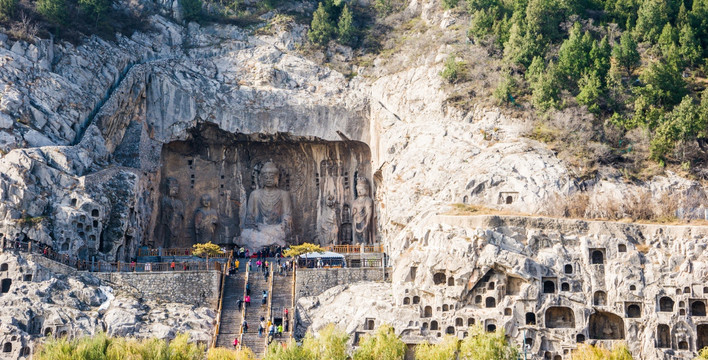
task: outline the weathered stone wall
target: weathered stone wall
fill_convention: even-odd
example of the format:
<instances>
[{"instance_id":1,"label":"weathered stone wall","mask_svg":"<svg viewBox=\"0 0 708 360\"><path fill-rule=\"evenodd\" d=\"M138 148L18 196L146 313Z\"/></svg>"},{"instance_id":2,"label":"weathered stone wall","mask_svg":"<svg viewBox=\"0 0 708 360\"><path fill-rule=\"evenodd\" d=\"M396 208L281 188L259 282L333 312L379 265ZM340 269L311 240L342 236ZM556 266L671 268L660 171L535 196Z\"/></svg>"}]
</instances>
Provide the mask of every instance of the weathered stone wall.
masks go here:
<instances>
[{"instance_id":1,"label":"weathered stone wall","mask_svg":"<svg viewBox=\"0 0 708 360\"><path fill-rule=\"evenodd\" d=\"M198 306L208 306L214 308L218 307L219 289L221 274L217 271L181 271L177 272L124 273L96 273L95 275L102 280L108 282L114 288L134 293L139 297L179 303L183 303Z\"/></svg>"},{"instance_id":2,"label":"weathered stone wall","mask_svg":"<svg viewBox=\"0 0 708 360\"><path fill-rule=\"evenodd\" d=\"M296 283L295 288L296 299L309 296L316 296L333 287L340 285L345 285L363 281L384 281L384 271L380 268L342 268L340 269L298 269L296 277Z\"/></svg>"}]
</instances>

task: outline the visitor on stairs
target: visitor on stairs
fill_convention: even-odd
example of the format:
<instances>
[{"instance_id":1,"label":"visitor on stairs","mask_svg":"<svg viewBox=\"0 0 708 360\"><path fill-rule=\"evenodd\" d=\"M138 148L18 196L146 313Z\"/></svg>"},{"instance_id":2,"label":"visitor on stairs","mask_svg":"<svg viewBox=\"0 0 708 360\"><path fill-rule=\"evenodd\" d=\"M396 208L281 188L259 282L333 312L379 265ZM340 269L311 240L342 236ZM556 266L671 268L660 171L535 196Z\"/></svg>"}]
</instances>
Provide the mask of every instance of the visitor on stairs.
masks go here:
<instances>
[{"instance_id":1,"label":"visitor on stairs","mask_svg":"<svg viewBox=\"0 0 708 360\"><path fill-rule=\"evenodd\" d=\"M244 300L246 305L246 307L250 307L250 305L251 299L249 295L246 295Z\"/></svg>"},{"instance_id":2,"label":"visitor on stairs","mask_svg":"<svg viewBox=\"0 0 708 360\"><path fill-rule=\"evenodd\" d=\"M237 336L234 340L233 344L234 348L237 348L239 343L238 338Z\"/></svg>"},{"instance_id":3,"label":"visitor on stairs","mask_svg":"<svg viewBox=\"0 0 708 360\"><path fill-rule=\"evenodd\" d=\"M264 329L265 329L265 325L263 320L261 320L259 324L258 333L260 338L261 337L262 337Z\"/></svg>"},{"instance_id":4,"label":"visitor on stairs","mask_svg":"<svg viewBox=\"0 0 708 360\"><path fill-rule=\"evenodd\" d=\"M248 325L246 319L244 319L242 323L242 332L245 333L246 333L248 329Z\"/></svg>"},{"instance_id":5,"label":"visitor on stairs","mask_svg":"<svg viewBox=\"0 0 708 360\"><path fill-rule=\"evenodd\" d=\"M281 323L279 326L278 324L277 330L277 334L279 338L282 337L283 331L283 327Z\"/></svg>"},{"instance_id":6,"label":"visitor on stairs","mask_svg":"<svg viewBox=\"0 0 708 360\"><path fill-rule=\"evenodd\" d=\"M240 263L238 259L236 260L235 260L234 264L234 268L236 272L238 272Z\"/></svg>"},{"instance_id":7,"label":"visitor on stairs","mask_svg":"<svg viewBox=\"0 0 708 360\"><path fill-rule=\"evenodd\" d=\"M267 299L268 295L267 294L267 290L263 290L262 299L262 305L266 305L267 303Z\"/></svg>"}]
</instances>

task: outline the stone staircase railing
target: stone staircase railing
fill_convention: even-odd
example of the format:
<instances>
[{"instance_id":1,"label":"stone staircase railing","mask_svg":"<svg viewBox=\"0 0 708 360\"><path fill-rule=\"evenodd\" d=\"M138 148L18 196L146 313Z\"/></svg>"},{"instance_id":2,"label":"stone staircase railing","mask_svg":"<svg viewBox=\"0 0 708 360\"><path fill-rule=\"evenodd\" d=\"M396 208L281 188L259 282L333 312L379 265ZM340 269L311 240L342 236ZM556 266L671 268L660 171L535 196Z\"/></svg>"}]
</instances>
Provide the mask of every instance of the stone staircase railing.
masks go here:
<instances>
[{"instance_id":1,"label":"stone staircase railing","mask_svg":"<svg viewBox=\"0 0 708 360\"><path fill-rule=\"evenodd\" d=\"M217 313L217 319L213 336L211 347L212 348L216 347L216 344L220 328L221 322L223 304L224 292L226 285L226 276L232 263L233 255L233 251L230 251L226 266L222 272L222 275L220 287L219 303Z\"/></svg>"}]
</instances>

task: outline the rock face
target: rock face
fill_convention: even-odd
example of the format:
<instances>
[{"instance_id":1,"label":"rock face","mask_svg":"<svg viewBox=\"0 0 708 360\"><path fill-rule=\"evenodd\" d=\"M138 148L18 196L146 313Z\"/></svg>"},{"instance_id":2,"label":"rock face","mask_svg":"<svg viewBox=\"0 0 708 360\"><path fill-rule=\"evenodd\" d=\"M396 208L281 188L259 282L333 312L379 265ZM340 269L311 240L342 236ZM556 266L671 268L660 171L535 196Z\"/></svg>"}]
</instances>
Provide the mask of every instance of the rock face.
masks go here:
<instances>
[{"instance_id":1,"label":"rock face","mask_svg":"<svg viewBox=\"0 0 708 360\"><path fill-rule=\"evenodd\" d=\"M708 261L705 241L708 231L705 227L648 225L520 217L479 216L473 217L431 216L418 226L403 233L397 240L406 244L404 253L394 254L392 285L362 283L345 287L333 288L317 297L304 298L299 301L300 320L315 331L331 321L359 337L384 322L391 323L407 343L434 341L445 333L464 337L469 325L479 324L490 330L503 327L516 344L527 344L528 355L539 358L564 358L582 341L611 347L615 341L626 341L636 359L662 359L668 354L681 358L692 358L697 350L708 345L708 332L706 312Z\"/></svg>"},{"instance_id":2,"label":"rock face","mask_svg":"<svg viewBox=\"0 0 708 360\"><path fill-rule=\"evenodd\" d=\"M449 105L449 90L438 75L451 49L445 44L412 58L406 67L392 68L383 57L352 79L304 58L296 49L303 41L307 27L295 24L272 35L257 36L236 26L179 24L180 12L177 0L154 2L159 14L148 19L154 31L108 41L92 36L77 46L40 39L34 42L0 40L0 239L30 241L85 260L130 261L140 246L189 246L199 237L227 246L242 244L249 196L261 187L260 168L270 159L279 166L279 189L289 192L294 206L290 242L348 243L356 240L382 243L393 264L393 284L356 284L301 301L302 324L317 329L327 321L337 321L353 334L365 332L383 321L392 322L407 342L435 341L439 332L462 335L472 322L504 329L519 343L526 341L536 356L566 356L577 342L627 340L638 357L655 360L673 354L685 358L708 342L700 305L706 306L704 229L529 218L453 218L438 216L456 202L531 214L545 211L553 197L592 188L591 206L624 201L628 193L643 190L657 203L663 194L682 194L693 201L674 207L685 218L705 218L706 191L701 184L672 174L635 186L613 179L581 182L544 144L523 137L531 124L505 115L501 109L475 105L464 111ZM48 318L52 333L91 333L103 329L115 334L169 337L181 329L195 328L197 340L205 340L214 315L207 310L158 304L99 287L93 278L50 275L17 285L31 265L20 259L4 275L13 282L4 298L12 310L0 324L15 357L32 347L29 336L44 334ZM455 28L453 15L437 11L437 2L412 0L405 10L442 29ZM339 63L351 58L351 49L336 46L330 53ZM23 300L20 290L34 294L37 303ZM32 328L32 313L43 318ZM370 191L356 189L366 181ZM190 315L175 319L173 311ZM359 224L366 230L354 237Z\"/></svg>"},{"instance_id":3,"label":"rock face","mask_svg":"<svg viewBox=\"0 0 708 360\"><path fill-rule=\"evenodd\" d=\"M54 335L71 337L103 331L110 335L122 336L153 337L164 339L172 338L178 333L187 332L194 341L209 342L212 338L216 313L210 308L174 303L168 303L146 298L135 298L131 292L116 291L102 284L100 280L86 273L78 274L70 268L63 269L61 264L55 264L51 267L44 266L35 260L4 251L0 256L0 281L2 285L0 301L3 311L0 317L0 343L3 348L2 357L8 359L29 358L36 344L35 340L44 336Z\"/></svg>"}]
</instances>

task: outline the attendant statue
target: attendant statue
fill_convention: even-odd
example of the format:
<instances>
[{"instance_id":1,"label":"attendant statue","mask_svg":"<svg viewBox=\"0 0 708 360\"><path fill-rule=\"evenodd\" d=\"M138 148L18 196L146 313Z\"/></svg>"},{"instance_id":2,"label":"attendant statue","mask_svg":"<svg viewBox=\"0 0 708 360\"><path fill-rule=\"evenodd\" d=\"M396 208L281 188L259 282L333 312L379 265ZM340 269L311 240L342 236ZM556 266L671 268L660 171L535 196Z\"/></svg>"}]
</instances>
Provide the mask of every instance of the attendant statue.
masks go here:
<instances>
[{"instance_id":1,"label":"attendant statue","mask_svg":"<svg viewBox=\"0 0 708 360\"><path fill-rule=\"evenodd\" d=\"M163 197L161 201L161 237L164 247L172 247L179 244L184 222L184 205L182 201L177 198L179 191L179 184L176 178L170 177L166 180L168 195Z\"/></svg>"},{"instance_id":2,"label":"attendant statue","mask_svg":"<svg viewBox=\"0 0 708 360\"><path fill-rule=\"evenodd\" d=\"M352 220L354 228L354 244L372 244L371 226L371 222L373 211L373 200L370 196L368 181L364 177L359 177L356 185L357 197L352 204Z\"/></svg>"},{"instance_id":3,"label":"attendant statue","mask_svg":"<svg viewBox=\"0 0 708 360\"><path fill-rule=\"evenodd\" d=\"M322 210L320 230L320 242L322 246L334 245L338 245L338 237L340 225L340 219L339 212L337 208L337 204L332 194L328 194L325 205L327 206Z\"/></svg>"},{"instance_id":4,"label":"attendant statue","mask_svg":"<svg viewBox=\"0 0 708 360\"><path fill-rule=\"evenodd\" d=\"M219 218L217 211L211 208L211 196L205 193L201 198L201 207L195 211L194 219L195 237L196 243L214 242Z\"/></svg>"},{"instance_id":5,"label":"attendant statue","mask_svg":"<svg viewBox=\"0 0 708 360\"><path fill-rule=\"evenodd\" d=\"M251 251L256 251L263 247L273 245L287 246L286 241L292 229L292 207L289 191L278 189L279 169L273 162L269 161L263 165L260 172L262 187L253 191L249 196L242 237Z\"/></svg>"}]
</instances>

